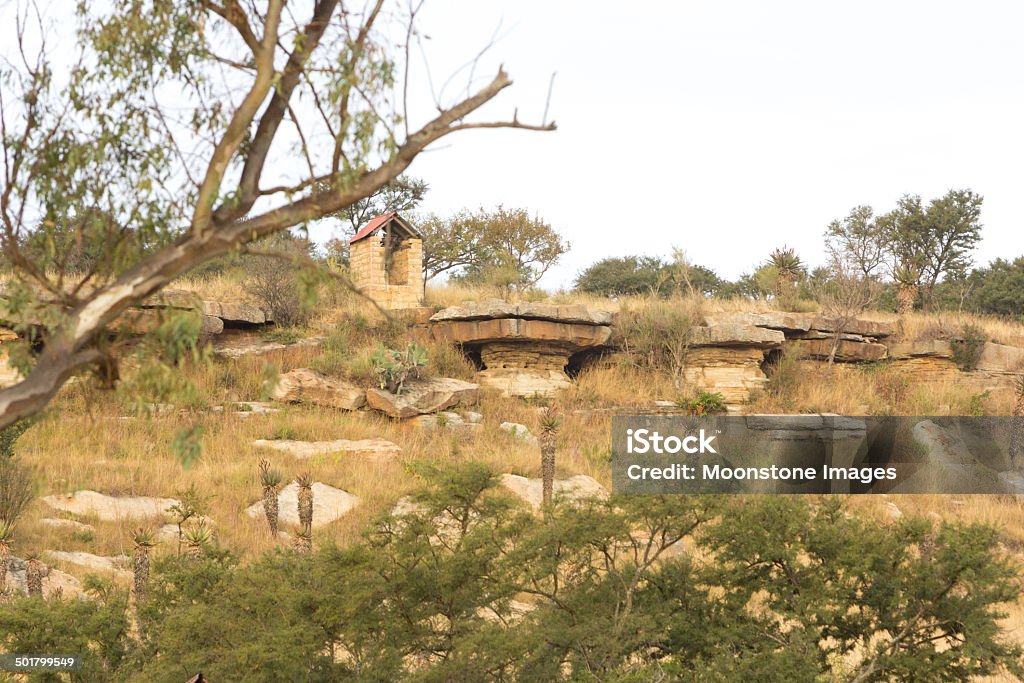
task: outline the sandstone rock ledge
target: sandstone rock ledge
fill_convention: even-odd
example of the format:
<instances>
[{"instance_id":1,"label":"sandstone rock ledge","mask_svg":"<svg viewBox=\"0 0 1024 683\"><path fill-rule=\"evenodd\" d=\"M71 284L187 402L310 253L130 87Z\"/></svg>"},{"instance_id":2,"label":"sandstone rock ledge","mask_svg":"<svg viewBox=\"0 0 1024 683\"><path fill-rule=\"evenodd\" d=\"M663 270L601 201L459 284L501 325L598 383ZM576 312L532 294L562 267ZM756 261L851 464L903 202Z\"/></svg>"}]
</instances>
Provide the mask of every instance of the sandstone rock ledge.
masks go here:
<instances>
[{"instance_id":1,"label":"sandstone rock ledge","mask_svg":"<svg viewBox=\"0 0 1024 683\"><path fill-rule=\"evenodd\" d=\"M478 376L481 385L498 389L508 396L548 396L570 385L566 370L575 355L607 346L611 337L611 316L609 312L580 305L561 305L534 303L511 304L499 301L487 301L444 309L430 318L429 336L434 340L456 344L478 359L483 368Z\"/></svg>"}]
</instances>

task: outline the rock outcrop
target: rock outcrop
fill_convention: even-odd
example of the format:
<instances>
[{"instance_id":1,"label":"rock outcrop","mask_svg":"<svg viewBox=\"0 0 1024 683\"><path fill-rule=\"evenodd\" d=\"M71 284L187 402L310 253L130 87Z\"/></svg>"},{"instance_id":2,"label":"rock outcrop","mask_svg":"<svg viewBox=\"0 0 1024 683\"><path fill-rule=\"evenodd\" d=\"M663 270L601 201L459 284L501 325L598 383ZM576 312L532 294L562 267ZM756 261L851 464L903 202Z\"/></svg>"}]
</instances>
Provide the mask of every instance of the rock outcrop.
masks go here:
<instances>
[{"instance_id":1,"label":"rock outcrop","mask_svg":"<svg viewBox=\"0 0 1024 683\"><path fill-rule=\"evenodd\" d=\"M321 527L338 519L346 514L359 504L360 500L357 496L347 492L319 482L314 482L312 486L313 500L312 528ZM281 524L298 525L298 484L293 481L282 489L278 495L279 511L279 520ZM265 513L262 502L257 502L246 509L246 514L253 518L263 518Z\"/></svg>"},{"instance_id":2,"label":"rock outcrop","mask_svg":"<svg viewBox=\"0 0 1024 683\"><path fill-rule=\"evenodd\" d=\"M684 378L687 383L705 390L722 394L727 404L739 404L747 401L755 390L762 388L769 381L762 368L766 352L780 347L785 339L783 332L738 322L725 321L710 325L693 327L690 334L690 348L686 356Z\"/></svg>"},{"instance_id":3,"label":"rock outcrop","mask_svg":"<svg viewBox=\"0 0 1024 683\"><path fill-rule=\"evenodd\" d=\"M440 412L458 405L471 405L477 403L479 385L461 380L448 378L436 378L427 380L418 380L406 382L400 395L381 389L372 388L366 391L366 400L369 407L383 412L391 417L399 419Z\"/></svg>"},{"instance_id":4,"label":"rock outcrop","mask_svg":"<svg viewBox=\"0 0 1024 683\"><path fill-rule=\"evenodd\" d=\"M553 487L554 495L572 500L587 498L606 498L608 494L606 489L590 476L580 474L564 479L555 479ZM500 481L502 485L535 509L539 509L543 501L543 481L538 478L534 479L512 474L503 474Z\"/></svg>"},{"instance_id":5,"label":"rock outcrop","mask_svg":"<svg viewBox=\"0 0 1024 683\"><path fill-rule=\"evenodd\" d=\"M280 375L272 396L275 400L290 402L307 403L346 410L355 410L361 408L366 402L366 391L342 379L332 378L314 370L306 368L299 368Z\"/></svg>"},{"instance_id":6,"label":"rock outcrop","mask_svg":"<svg viewBox=\"0 0 1024 683\"><path fill-rule=\"evenodd\" d=\"M402 454L402 449L395 443L381 439L375 439L320 441L313 442L292 440L268 440L262 439L254 441L253 446L275 450L287 453L298 459L308 459L318 456L335 454L362 458L375 461L385 461L393 459Z\"/></svg>"},{"instance_id":7,"label":"rock outcrop","mask_svg":"<svg viewBox=\"0 0 1024 683\"><path fill-rule=\"evenodd\" d=\"M115 497L88 490L81 490L71 494L59 494L42 497L43 502L55 509L81 516L95 516L102 521L136 520L162 516L173 506L180 504L177 499L145 496L137 496Z\"/></svg>"},{"instance_id":8,"label":"rock outcrop","mask_svg":"<svg viewBox=\"0 0 1024 683\"><path fill-rule=\"evenodd\" d=\"M580 305L561 305L533 303L512 304L499 301L488 301L445 309L431 317L428 334L432 339L456 344L478 359L483 368L478 375L481 385L496 388L506 395L517 396L550 395L569 386L570 382L565 371L572 357L578 354L607 346L611 337L612 316L609 312Z\"/></svg>"}]
</instances>

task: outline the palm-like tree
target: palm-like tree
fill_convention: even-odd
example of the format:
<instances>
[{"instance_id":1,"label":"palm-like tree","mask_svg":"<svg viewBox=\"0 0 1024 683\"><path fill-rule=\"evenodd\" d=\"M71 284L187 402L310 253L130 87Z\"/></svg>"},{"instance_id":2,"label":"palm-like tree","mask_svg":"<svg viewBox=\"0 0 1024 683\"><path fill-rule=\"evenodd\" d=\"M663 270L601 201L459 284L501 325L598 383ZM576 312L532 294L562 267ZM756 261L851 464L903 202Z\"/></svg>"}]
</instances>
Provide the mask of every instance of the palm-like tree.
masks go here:
<instances>
[{"instance_id":1,"label":"palm-like tree","mask_svg":"<svg viewBox=\"0 0 1024 683\"><path fill-rule=\"evenodd\" d=\"M299 475L296 479L298 486L298 517L300 522L300 526L304 529L311 529L313 514L313 506L312 477L308 471Z\"/></svg>"},{"instance_id":2,"label":"palm-like tree","mask_svg":"<svg viewBox=\"0 0 1024 683\"><path fill-rule=\"evenodd\" d=\"M36 552L32 552L27 555L26 562L26 579L27 591L29 596L42 597L42 583L46 568Z\"/></svg>"},{"instance_id":3,"label":"palm-like tree","mask_svg":"<svg viewBox=\"0 0 1024 683\"><path fill-rule=\"evenodd\" d=\"M280 472L271 468L268 460L263 459L259 461L260 478L263 489L263 502L264 510L272 536L276 538L278 534L279 513L278 490L283 478Z\"/></svg>"},{"instance_id":4,"label":"palm-like tree","mask_svg":"<svg viewBox=\"0 0 1024 683\"><path fill-rule=\"evenodd\" d=\"M6 593L6 584L7 576L14 536L15 525L13 520L0 519L0 601Z\"/></svg>"},{"instance_id":5,"label":"palm-like tree","mask_svg":"<svg viewBox=\"0 0 1024 683\"><path fill-rule=\"evenodd\" d=\"M156 543L151 531L139 528L132 533L132 539L134 547L133 558L133 567L134 589L137 604L145 603L148 593L148 586L151 569L151 559L150 554Z\"/></svg>"},{"instance_id":6,"label":"palm-like tree","mask_svg":"<svg viewBox=\"0 0 1024 683\"><path fill-rule=\"evenodd\" d=\"M552 501L555 470L555 461L557 441L557 434L560 427L560 422L556 409L552 407L548 407L542 416L540 422L540 431L539 440L541 452L542 496L543 506L546 508L550 506Z\"/></svg>"},{"instance_id":7,"label":"palm-like tree","mask_svg":"<svg viewBox=\"0 0 1024 683\"><path fill-rule=\"evenodd\" d=\"M1024 374L1017 379L1015 387L1016 393L1016 401L1013 409L1011 422L1010 447L1009 451L1011 466L1019 470L1024 469Z\"/></svg>"},{"instance_id":8,"label":"palm-like tree","mask_svg":"<svg viewBox=\"0 0 1024 683\"><path fill-rule=\"evenodd\" d=\"M776 271L777 276L774 295L778 298L792 291L798 278L804 270L804 264L794 249L784 245L783 247L774 249L769 257L768 262Z\"/></svg>"},{"instance_id":9,"label":"palm-like tree","mask_svg":"<svg viewBox=\"0 0 1024 683\"><path fill-rule=\"evenodd\" d=\"M310 527L304 526L297 534L293 542L293 546L296 551L303 554L308 554L312 552L312 540Z\"/></svg>"},{"instance_id":10,"label":"palm-like tree","mask_svg":"<svg viewBox=\"0 0 1024 683\"><path fill-rule=\"evenodd\" d=\"M900 261L893 270L893 278L897 285L897 311L900 316L905 315L913 311L914 306L918 297L920 272L916 265L909 261Z\"/></svg>"},{"instance_id":11,"label":"palm-like tree","mask_svg":"<svg viewBox=\"0 0 1024 683\"><path fill-rule=\"evenodd\" d=\"M195 559L201 557L205 546L210 542L212 535L204 520L183 531L183 536L186 546L186 557Z\"/></svg>"}]
</instances>

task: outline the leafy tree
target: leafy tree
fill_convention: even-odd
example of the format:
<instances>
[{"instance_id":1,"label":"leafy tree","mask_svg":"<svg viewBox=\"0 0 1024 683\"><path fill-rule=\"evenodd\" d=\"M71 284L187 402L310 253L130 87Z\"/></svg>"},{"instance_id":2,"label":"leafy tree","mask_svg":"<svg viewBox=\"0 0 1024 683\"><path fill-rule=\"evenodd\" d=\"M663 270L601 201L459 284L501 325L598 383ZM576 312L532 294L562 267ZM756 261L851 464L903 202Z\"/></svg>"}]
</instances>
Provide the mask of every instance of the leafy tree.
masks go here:
<instances>
[{"instance_id":1,"label":"leafy tree","mask_svg":"<svg viewBox=\"0 0 1024 683\"><path fill-rule=\"evenodd\" d=\"M472 282L485 282L523 289L533 286L571 247L553 227L538 216L531 216L526 209L507 209L500 206L492 211L481 209L474 213L463 212L440 224L435 220L429 221L424 241L425 275L428 279L442 272L450 272L452 276Z\"/></svg>"},{"instance_id":2,"label":"leafy tree","mask_svg":"<svg viewBox=\"0 0 1024 683\"><path fill-rule=\"evenodd\" d=\"M828 251L834 258L851 263L866 277L874 275L886 261L887 251L882 228L875 219L871 206L859 206L853 208L847 217L830 223L825 234Z\"/></svg>"},{"instance_id":3,"label":"leafy tree","mask_svg":"<svg viewBox=\"0 0 1024 683\"><path fill-rule=\"evenodd\" d=\"M0 178L0 251L14 273L3 293L0 315L22 331L41 330L42 351L26 365L27 377L0 393L0 428L43 409L69 377L87 368L115 365L120 345L107 343L106 328L130 307L202 263L246 248L250 242L339 213L394 183L426 147L451 133L483 126L551 130L555 125L531 126L517 120L481 123L470 117L512 83L504 71L464 99L438 104L438 114L419 127L407 119L402 83L410 63L400 41L416 33L411 10L385 10L381 0L359 9L328 0L286 10L284 1L163 2L134 0L117 4L77 3L76 20L54 25L19 21L2 64L3 157ZM83 252L98 261L84 272L65 258L68 239L84 240ZM78 61L51 60L47 48L57 43ZM544 258L522 264L532 269Z\"/></svg>"},{"instance_id":4,"label":"leafy tree","mask_svg":"<svg viewBox=\"0 0 1024 683\"><path fill-rule=\"evenodd\" d=\"M479 250L479 243L485 231L484 212L474 212L463 210L445 218L432 214L419 219L415 224L423 237L423 277L425 283L443 273L454 273L478 263L480 257Z\"/></svg>"},{"instance_id":5,"label":"leafy tree","mask_svg":"<svg viewBox=\"0 0 1024 683\"><path fill-rule=\"evenodd\" d=\"M622 257L608 257L593 264L578 275L575 281L575 288L580 291L596 295L614 296L657 292L661 282L665 264L660 258L647 256L626 256Z\"/></svg>"},{"instance_id":6,"label":"leafy tree","mask_svg":"<svg viewBox=\"0 0 1024 683\"><path fill-rule=\"evenodd\" d=\"M414 210L422 201L429 189L428 184L423 180L403 174L365 198L356 201L339 212L338 217L348 222L352 234L374 217L391 211L406 212Z\"/></svg>"},{"instance_id":7,"label":"leafy tree","mask_svg":"<svg viewBox=\"0 0 1024 683\"><path fill-rule=\"evenodd\" d=\"M1002 258L994 260L986 267L975 269L968 278L971 286L970 299L972 308L980 312L1003 315L1018 316L1024 315L1024 257L1018 257L1011 261Z\"/></svg>"},{"instance_id":8,"label":"leafy tree","mask_svg":"<svg viewBox=\"0 0 1024 683\"><path fill-rule=\"evenodd\" d=\"M698 265L687 264L684 271L673 264L667 264L658 257L640 256L607 257L591 265L577 276L574 287L579 291L606 296L616 296L632 294L655 294L666 296L674 292L693 290L706 296L711 296L721 291L725 283L711 269Z\"/></svg>"},{"instance_id":9,"label":"leafy tree","mask_svg":"<svg viewBox=\"0 0 1024 683\"><path fill-rule=\"evenodd\" d=\"M907 195L900 199L896 208L878 219L882 237L889 246L892 268L899 268L906 282L900 281L903 287L919 286L926 304L930 303L932 291L941 278L949 274L964 273L970 264L970 254L980 239L981 226L980 213L983 197L969 190L951 190L941 198L931 200L927 207L923 205L920 196Z\"/></svg>"},{"instance_id":10,"label":"leafy tree","mask_svg":"<svg viewBox=\"0 0 1024 683\"><path fill-rule=\"evenodd\" d=\"M229 554L210 547L189 560L173 557L158 562L141 615L147 627L140 641L126 630L124 593L112 593L89 602L21 599L0 607L0 646L10 651L84 651L91 679L178 680L201 670L213 680L504 680L756 680L959 681L1002 673L1022 675L1022 652L1001 632L999 605L1017 599L1017 571L1000 550L994 528L908 518L886 527L846 511L838 498L639 496L570 501L556 495L545 516L537 515L497 487L497 476L479 463L451 469L418 468L425 483L402 512L383 515L361 541L345 548L327 547L311 555L277 551L242 566Z\"/></svg>"},{"instance_id":11,"label":"leafy tree","mask_svg":"<svg viewBox=\"0 0 1024 683\"><path fill-rule=\"evenodd\" d=\"M405 212L413 211L421 202L429 189L428 184L423 180L406 175L402 175L367 197L359 200L338 212L335 217L347 224L347 235L330 239L326 245L327 253L339 263L348 264L349 246L348 238L356 233L358 229L375 217L392 211Z\"/></svg>"}]
</instances>

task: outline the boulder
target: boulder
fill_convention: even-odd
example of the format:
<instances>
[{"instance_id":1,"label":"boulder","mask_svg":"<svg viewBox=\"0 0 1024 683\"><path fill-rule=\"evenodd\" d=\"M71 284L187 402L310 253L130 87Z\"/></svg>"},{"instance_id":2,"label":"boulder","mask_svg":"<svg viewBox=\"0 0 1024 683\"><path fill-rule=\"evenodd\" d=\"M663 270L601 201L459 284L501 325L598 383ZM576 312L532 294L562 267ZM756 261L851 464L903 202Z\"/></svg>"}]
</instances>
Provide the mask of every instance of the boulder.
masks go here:
<instances>
[{"instance_id":1,"label":"boulder","mask_svg":"<svg viewBox=\"0 0 1024 683\"><path fill-rule=\"evenodd\" d=\"M342 379L332 378L309 368L299 368L281 375L272 395L275 400L308 403L346 410L355 410L363 406L367 400L366 391Z\"/></svg>"},{"instance_id":2,"label":"boulder","mask_svg":"<svg viewBox=\"0 0 1024 683\"><path fill-rule=\"evenodd\" d=\"M519 423L508 422L504 422L499 425L499 429L508 432L517 439L533 444L537 444L539 439L530 432L527 426Z\"/></svg>"},{"instance_id":3,"label":"boulder","mask_svg":"<svg viewBox=\"0 0 1024 683\"><path fill-rule=\"evenodd\" d=\"M49 550L44 554L54 561L72 564L87 570L96 572L111 573L123 578L131 576L131 572L127 571L130 561L128 557L123 555L112 557L100 556L85 552L77 551L65 551Z\"/></svg>"},{"instance_id":4,"label":"boulder","mask_svg":"<svg viewBox=\"0 0 1024 683\"><path fill-rule=\"evenodd\" d=\"M314 482L312 486L313 500L313 513L312 524L314 528L326 525L342 517L359 504L360 499L355 495L319 482ZM279 511L279 520L281 524L298 525L298 483L292 482L282 489L278 495ZM248 507L245 512L250 518L265 518L263 503L259 501Z\"/></svg>"},{"instance_id":5,"label":"boulder","mask_svg":"<svg viewBox=\"0 0 1024 683\"><path fill-rule=\"evenodd\" d=\"M80 581L74 576L55 568L49 567L43 579L43 597L48 598L60 595L66 598L71 597L82 597L86 595ZM12 556L8 565L7 586L12 588L16 593L27 594L26 563L23 559Z\"/></svg>"},{"instance_id":6,"label":"boulder","mask_svg":"<svg viewBox=\"0 0 1024 683\"><path fill-rule=\"evenodd\" d=\"M371 389L366 392L366 402L369 407L380 411L394 418L407 418L430 413L436 413L458 405L471 405L477 403L478 397L479 385L461 380L448 378L435 378L435 379L411 381L406 383L401 394L397 394L381 389Z\"/></svg>"},{"instance_id":7,"label":"boulder","mask_svg":"<svg viewBox=\"0 0 1024 683\"><path fill-rule=\"evenodd\" d=\"M142 496L115 497L88 490L81 490L71 494L59 494L42 497L43 502L56 509L81 516L94 515L102 521L137 520L163 516L172 507L179 504L177 499Z\"/></svg>"},{"instance_id":8,"label":"boulder","mask_svg":"<svg viewBox=\"0 0 1024 683\"><path fill-rule=\"evenodd\" d=\"M299 459L307 459L321 455L336 454L359 457L377 461L391 460L400 455L402 450L398 445L386 440L374 438L374 439L322 441L270 440L261 439L253 442L253 446L281 451L289 454Z\"/></svg>"},{"instance_id":9,"label":"boulder","mask_svg":"<svg viewBox=\"0 0 1024 683\"><path fill-rule=\"evenodd\" d=\"M555 479L553 486L554 495L574 500L588 498L606 498L608 494L607 490L591 477L584 475L576 475L566 479ZM517 496L528 503L535 509L539 509L543 501L543 481L538 478L534 479L512 474L503 474L500 481L502 485L511 491Z\"/></svg>"}]
</instances>

